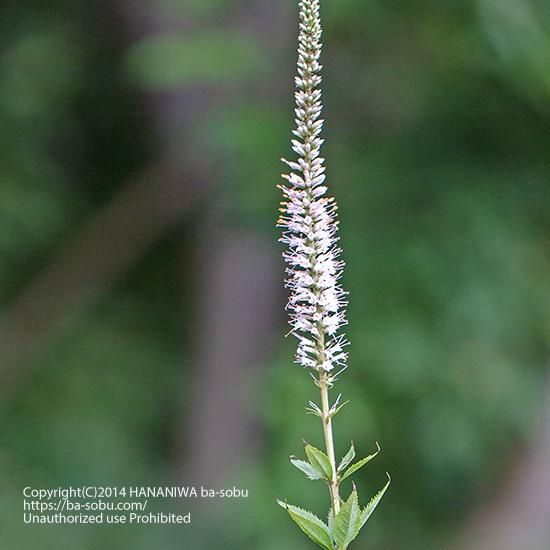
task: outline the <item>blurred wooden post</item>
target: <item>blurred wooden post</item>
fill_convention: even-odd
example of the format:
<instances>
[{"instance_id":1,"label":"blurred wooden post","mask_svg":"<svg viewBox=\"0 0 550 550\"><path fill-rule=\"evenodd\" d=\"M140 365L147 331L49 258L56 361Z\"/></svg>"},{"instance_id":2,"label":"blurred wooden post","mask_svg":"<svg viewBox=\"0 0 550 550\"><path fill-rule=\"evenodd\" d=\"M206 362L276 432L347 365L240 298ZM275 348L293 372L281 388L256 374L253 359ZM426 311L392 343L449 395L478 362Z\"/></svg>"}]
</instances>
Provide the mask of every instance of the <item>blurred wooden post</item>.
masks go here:
<instances>
[{"instance_id":1,"label":"blurred wooden post","mask_svg":"<svg viewBox=\"0 0 550 550\"><path fill-rule=\"evenodd\" d=\"M216 227L212 229L204 242L199 256L198 291L197 347L193 363L194 372L189 379L191 385L190 402L186 408L183 437L181 476L190 481L210 484L223 481L257 451L259 421L256 410L259 405L258 387L262 379L262 371L276 334L279 276L279 263L273 253L273 247L262 238L249 232Z\"/></svg>"}]
</instances>

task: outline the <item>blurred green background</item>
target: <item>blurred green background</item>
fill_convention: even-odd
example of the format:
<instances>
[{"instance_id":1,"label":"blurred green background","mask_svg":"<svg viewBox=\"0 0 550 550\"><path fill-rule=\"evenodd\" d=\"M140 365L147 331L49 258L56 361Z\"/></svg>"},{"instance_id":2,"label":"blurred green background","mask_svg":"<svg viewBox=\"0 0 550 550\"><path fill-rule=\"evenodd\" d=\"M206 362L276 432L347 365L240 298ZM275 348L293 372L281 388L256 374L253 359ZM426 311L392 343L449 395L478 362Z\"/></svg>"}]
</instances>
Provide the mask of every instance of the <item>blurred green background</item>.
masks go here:
<instances>
[{"instance_id":1,"label":"blurred green background","mask_svg":"<svg viewBox=\"0 0 550 550\"><path fill-rule=\"evenodd\" d=\"M0 546L9 550L235 548L264 550L313 548L274 502L280 497L323 514L328 495L290 466L287 456L300 453L302 438L321 446L322 434L316 418L302 414L317 392L307 373L292 365L294 342L285 338L283 271L276 227L280 157L289 155L298 4L291 0L26 1L5 0L1 6L0 109ZM358 478L363 499L383 485L386 470L392 473L393 485L355 547L367 549L543 550L550 547L550 427L548 371L550 360L550 4L544 0L323 0L326 144L329 184L339 203L349 305L350 366L336 388L352 401L335 422L337 448L344 453L351 438L363 454L380 442L384 452ZM152 511L193 511L192 527L44 527L23 525L21 488L93 485L177 485L248 488L249 499L211 502L155 502Z\"/></svg>"}]
</instances>

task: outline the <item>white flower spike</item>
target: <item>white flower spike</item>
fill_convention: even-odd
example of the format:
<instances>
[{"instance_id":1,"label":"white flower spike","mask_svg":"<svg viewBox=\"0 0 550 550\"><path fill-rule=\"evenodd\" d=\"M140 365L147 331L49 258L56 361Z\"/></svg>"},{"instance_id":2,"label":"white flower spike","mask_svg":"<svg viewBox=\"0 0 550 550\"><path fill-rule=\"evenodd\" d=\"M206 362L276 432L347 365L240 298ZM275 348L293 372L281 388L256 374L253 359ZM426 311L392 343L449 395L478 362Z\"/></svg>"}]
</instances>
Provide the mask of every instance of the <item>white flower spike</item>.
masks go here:
<instances>
[{"instance_id":1,"label":"white flower spike","mask_svg":"<svg viewBox=\"0 0 550 550\"><path fill-rule=\"evenodd\" d=\"M311 480L323 480L329 488L330 506L327 523L304 509L279 501L303 532L324 550L346 550L351 542L355 539L387 489L390 481L373 497L365 508L360 507L355 484L348 499L344 501L340 496L340 483L376 457L380 450L354 463L355 449L353 444L337 466L334 447L332 420L348 402L340 403L341 394L331 406L329 399L329 391L336 379L347 367L347 355L344 351L347 342L340 329L346 324L345 309L345 293L339 282L345 264L339 259L337 207L333 199L326 196L324 159L319 155L323 141L320 136L323 124L320 84L321 27L318 0L301 0L298 58L295 99L296 128L293 132L292 147L297 156L296 161L282 160L290 169L290 173L283 176L287 183L279 186L284 196L278 226L283 228L282 242L288 247L284 255L287 265L286 287L291 291L287 306L290 317L291 331L298 339L296 362L304 367L311 369L310 373L320 390L321 406L311 401L305 411L320 417L322 422L326 453L305 442L306 461L290 456L290 462Z\"/></svg>"},{"instance_id":2,"label":"white flower spike","mask_svg":"<svg viewBox=\"0 0 550 550\"><path fill-rule=\"evenodd\" d=\"M296 163L282 159L292 171L283 176L289 184L279 186L285 198L278 223L284 230L281 241L289 247L284 257L288 265L286 286L291 292L288 304L292 332L299 340L296 360L301 366L328 371L345 366L347 356L343 349L347 342L338 332L345 323L345 293L339 283L344 264L339 258L341 251L337 246L338 238L337 206L334 200L326 197L324 158L319 156L323 141L320 137L323 121L320 117L322 109L320 83L321 27L319 13L319 1L300 1L300 22L298 72L296 79L296 128L293 132L297 139L292 140L292 148L298 156Z\"/></svg>"}]
</instances>

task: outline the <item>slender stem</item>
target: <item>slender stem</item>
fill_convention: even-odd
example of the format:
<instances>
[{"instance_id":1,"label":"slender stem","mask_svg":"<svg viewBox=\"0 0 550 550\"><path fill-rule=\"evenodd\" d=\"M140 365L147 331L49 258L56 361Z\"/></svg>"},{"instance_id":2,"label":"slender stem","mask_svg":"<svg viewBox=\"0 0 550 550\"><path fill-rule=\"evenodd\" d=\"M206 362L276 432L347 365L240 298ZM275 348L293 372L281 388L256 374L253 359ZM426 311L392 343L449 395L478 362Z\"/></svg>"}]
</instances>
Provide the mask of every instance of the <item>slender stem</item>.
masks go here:
<instances>
[{"instance_id":1,"label":"slender stem","mask_svg":"<svg viewBox=\"0 0 550 550\"><path fill-rule=\"evenodd\" d=\"M334 447L332 428L332 419L329 411L330 409L328 393L329 388L328 377L328 372L322 371L319 378L319 385L321 394L322 414L322 419L325 442L327 454L332 468L332 479L329 483L329 488L334 515L338 514L340 507L340 500L336 466Z\"/></svg>"}]
</instances>

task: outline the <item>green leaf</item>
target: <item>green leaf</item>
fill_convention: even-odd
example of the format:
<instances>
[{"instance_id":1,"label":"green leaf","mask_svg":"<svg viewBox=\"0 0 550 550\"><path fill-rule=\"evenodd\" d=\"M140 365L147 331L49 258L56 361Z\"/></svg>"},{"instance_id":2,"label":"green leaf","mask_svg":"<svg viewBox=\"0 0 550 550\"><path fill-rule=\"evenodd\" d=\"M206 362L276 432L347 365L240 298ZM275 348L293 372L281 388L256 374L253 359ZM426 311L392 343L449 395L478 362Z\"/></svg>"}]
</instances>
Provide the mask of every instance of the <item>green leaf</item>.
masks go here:
<instances>
[{"instance_id":1,"label":"green leaf","mask_svg":"<svg viewBox=\"0 0 550 550\"><path fill-rule=\"evenodd\" d=\"M345 469L351 462L355 457L356 455L353 443L352 441L349 451L346 454L342 459L337 469L338 473L339 473Z\"/></svg>"},{"instance_id":2,"label":"green leaf","mask_svg":"<svg viewBox=\"0 0 550 550\"><path fill-rule=\"evenodd\" d=\"M319 474L322 478L330 481L332 478L332 468L328 456L324 453L318 449L308 444L306 444L305 451L307 456L310 463L313 467Z\"/></svg>"},{"instance_id":3,"label":"green leaf","mask_svg":"<svg viewBox=\"0 0 550 550\"><path fill-rule=\"evenodd\" d=\"M290 461L294 466L306 474L307 477L311 480L315 480L322 479L322 476L314 469L310 463L299 459L291 455Z\"/></svg>"},{"instance_id":4,"label":"green leaf","mask_svg":"<svg viewBox=\"0 0 550 550\"><path fill-rule=\"evenodd\" d=\"M349 498L342 506L334 521L334 527L333 531L334 539L338 547L344 549L357 537L362 525L362 512L359 505L357 492L355 486Z\"/></svg>"},{"instance_id":5,"label":"green leaf","mask_svg":"<svg viewBox=\"0 0 550 550\"><path fill-rule=\"evenodd\" d=\"M382 498L389 486L391 482L391 477L387 474L388 478L388 482L386 484L370 501L367 505L362 511L361 516L361 528L362 528L373 512Z\"/></svg>"},{"instance_id":6,"label":"green leaf","mask_svg":"<svg viewBox=\"0 0 550 550\"><path fill-rule=\"evenodd\" d=\"M381 450L377 442L377 451L374 453L362 459L349 467L341 477L339 481L342 481L357 471L365 465L379 454Z\"/></svg>"},{"instance_id":7,"label":"green leaf","mask_svg":"<svg viewBox=\"0 0 550 550\"><path fill-rule=\"evenodd\" d=\"M286 509L291 517L305 534L314 542L326 550L333 550L333 546L328 527L325 523L312 513L295 506L290 505L282 501L278 500L279 505Z\"/></svg>"}]
</instances>

